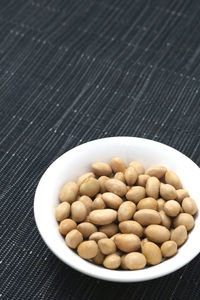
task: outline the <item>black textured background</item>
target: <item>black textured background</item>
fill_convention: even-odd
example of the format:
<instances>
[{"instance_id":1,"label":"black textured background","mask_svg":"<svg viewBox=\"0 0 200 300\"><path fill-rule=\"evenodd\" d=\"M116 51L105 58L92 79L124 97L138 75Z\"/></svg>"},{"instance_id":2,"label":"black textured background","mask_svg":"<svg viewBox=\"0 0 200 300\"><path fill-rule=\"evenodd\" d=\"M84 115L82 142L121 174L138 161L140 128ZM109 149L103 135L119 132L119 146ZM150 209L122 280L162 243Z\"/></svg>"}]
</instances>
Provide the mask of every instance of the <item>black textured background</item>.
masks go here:
<instances>
[{"instance_id":1,"label":"black textured background","mask_svg":"<svg viewBox=\"0 0 200 300\"><path fill-rule=\"evenodd\" d=\"M200 257L195 258L191 263L171 275L148 282L123 284L100 281L81 274L60 262L47 248L41 239L35 225L33 213L33 199L36 186L43 172L61 154L77 145L90 140L103 137L123 135L144 137L163 142L181 151L200 165L200 104L199 100L200 78L200 2L189 0L173 1L157 0L153 1L141 0L53 0L49 1L7 0L0 0L0 7L0 192L1 253L0 266L1 270L0 299L70 299L92 300L105 299L115 300L142 299L200 299Z\"/></svg>"}]
</instances>

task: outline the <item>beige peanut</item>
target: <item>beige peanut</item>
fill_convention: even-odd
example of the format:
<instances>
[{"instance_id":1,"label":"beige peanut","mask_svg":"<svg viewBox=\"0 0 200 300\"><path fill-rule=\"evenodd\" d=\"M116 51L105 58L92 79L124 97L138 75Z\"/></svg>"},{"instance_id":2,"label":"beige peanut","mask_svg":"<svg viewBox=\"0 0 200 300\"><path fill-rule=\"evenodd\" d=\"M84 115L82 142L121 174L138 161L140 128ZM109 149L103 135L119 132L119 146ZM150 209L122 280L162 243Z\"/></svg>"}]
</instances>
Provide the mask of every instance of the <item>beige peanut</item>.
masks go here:
<instances>
[{"instance_id":1,"label":"beige peanut","mask_svg":"<svg viewBox=\"0 0 200 300\"><path fill-rule=\"evenodd\" d=\"M157 202L154 198L150 197L149 197L142 199L138 202L137 207L138 210L145 209L152 209L157 210L158 206Z\"/></svg>"},{"instance_id":2,"label":"beige peanut","mask_svg":"<svg viewBox=\"0 0 200 300\"><path fill-rule=\"evenodd\" d=\"M86 195L90 197L92 197L96 195L99 191L100 189L100 185L98 180L94 178L89 178L85 180L80 186L79 190L81 195Z\"/></svg>"},{"instance_id":3,"label":"beige peanut","mask_svg":"<svg viewBox=\"0 0 200 300\"><path fill-rule=\"evenodd\" d=\"M111 209L100 209L98 210L93 210L89 215L89 219L93 224L98 225L107 225L112 223L116 220L117 216L117 212L115 210Z\"/></svg>"},{"instance_id":4,"label":"beige peanut","mask_svg":"<svg viewBox=\"0 0 200 300\"><path fill-rule=\"evenodd\" d=\"M142 247L142 252L146 259L148 264L152 265L156 265L160 263L162 259L162 256L160 248L154 243L152 242L146 242Z\"/></svg>"},{"instance_id":5,"label":"beige peanut","mask_svg":"<svg viewBox=\"0 0 200 300\"><path fill-rule=\"evenodd\" d=\"M133 187L127 192L126 196L127 200L131 201L135 203L138 203L141 199L145 198L145 188L140 186L135 186Z\"/></svg>"},{"instance_id":6,"label":"beige peanut","mask_svg":"<svg viewBox=\"0 0 200 300\"><path fill-rule=\"evenodd\" d=\"M97 175L98 176L110 176L112 174L112 170L110 166L111 165L106 164L108 163L100 162L96 162L92 164L92 169L93 173Z\"/></svg>"},{"instance_id":7,"label":"beige peanut","mask_svg":"<svg viewBox=\"0 0 200 300\"><path fill-rule=\"evenodd\" d=\"M67 235L67 233L73 230L74 228L75 230L77 226L76 222L71 219L65 219L61 221L59 225L59 230L62 235Z\"/></svg>"},{"instance_id":8,"label":"beige peanut","mask_svg":"<svg viewBox=\"0 0 200 300\"><path fill-rule=\"evenodd\" d=\"M167 216L171 217L175 217L180 213L181 207L179 203L177 201L173 200L168 200L170 201L166 201L166 203L164 205L164 210Z\"/></svg>"},{"instance_id":9,"label":"beige peanut","mask_svg":"<svg viewBox=\"0 0 200 300\"><path fill-rule=\"evenodd\" d=\"M120 157L116 157L112 159L110 163L110 165L114 173L121 172L123 172L124 174L126 167L126 165L124 161Z\"/></svg>"},{"instance_id":10,"label":"beige peanut","mask_svg":"<svg viewBox=\"0 0 200 300\"><path fill-rule=\"evenodd\" d=\"M105 182L105 186L108 192L111 192L119 196L123 196L125 195L127 191L127 187L126 186L122 181L115 179L109 179Z\"/></svg>"},{"instance_id":11,"label":"beige peanut","mask_svg":"<svg viewBox=\"0 0 200 300\"><path fill-rule=\"evenodd\" d=\"M189 197L189 194L187 190L183 189L178 189L177 191L176 189L177 195L176 201L177 200L180 204L182 202L184 198Z\"/></svg>"},{"instance_id":12,"label":"beige peanut","mask_svg":"<svg viewBox=\"0 0 200 300\"><path fill-rule=\"evenodd\" d=\"M167 171L165 175L165 181L166 183L171 185L174 186L175 189L181 189L182 187L182 185L179 177L175 172L171 171Z\"/></svg>"},{"instance_id":13,"label":"beige peanut","mask_svg":"<svg viewBox=\"0 0 200 300\"><path fill-rule=\"evenodd\" d=\"M158 212L154 210L150 209L144 209L137 211L134 215L134 220L141 224L141 225L146 226L152 224L160 224L161 222L161 218Z\"/></svg>"},{"instance_id":14,"label":"beige peanut","mask_svg":"<svg viewBox=\"0 0 200 300\"><path fill-rule=\"evenodd\" d=\"M134 185L137 180L138 176L138 174L134 168L133 167L129 167L125 170L124 177L125 175L125 180L127 184L127 185L132 186L130 185Z\"/></svg>"},{"instance_id":15,"label":"beige peanut","mask_svg":"<svg viewBox=\"0 0 200 300\"><path fill-rule=\"evenodd\" d=\"M100 187L100 192L103 193L107 191L106 187L105 186L106 181L110 178L106 176L100 176L98 179L98 180Z\"/></svg>"},{"instance_id":16,"label":"beige peanut","mask_svg":"<svg viewBox=\"0 0 200 300\"><path fill-rule=\"evenodd\" d=\"M143 269L146 265L146 258L142 253L138 252L132 252L128 254L127 254L124 259L125 266L130 270L138 270Z\"/></svg>"},{"instance_id":17,"label":"beige peanut","mask_svg":"<svg viewBox=\"0 0 200 300\"><path fill-rule=\"evenodd\" d=\"M101 239L106 238L107 238L107 235L105 233L101 232L96 232L92 233L89 237L89 240L93 240L97 242Z\"/></svg>"},{"instance_id":18,"label":"beige peanut","mask_svg":"<svg viewBox=\"0 0 200 300\"><path fill-rule=\"evenodd\" d=\"M123 182L124 184L126 182L125 179L124 173L122 172L118 172L114 175L114 179L117 179Z\"/></svg>"},{"instance_id":19,"label":"beige peanut","mask_svg":"<svg viewBox=\"0 0 200 300\"><path fill-rule=\"evenodd\" d=\"M112 254L116 252L116 246L114 241L110 239L106 238L105 239L101 239L98 241L98 245L101 252L106 255Z\"/></svg>"},{"instance_id":20,"label":"beige peanut","mask_svg":"<svg viewBox=\"0 0 200 300\"><path fill-rule=\"evenodd\" d=\"M105 267L112 270L117 269L118 269L121 263L121 259L119 255L115 253L113 254L111 254L107 256L106 257L103 262L104 267Z\"/></svg>"},{"instance_id":21,"label":"beige peanut","mask_svg":"<svg viewBox=\"0 0 200 300\"><path fill-rule=\"evenodd\" d=\"M135 234L140 237L143 235L143 228L138 222L130 220L125 221L119 223L119 228L122 233L131 233Z\"/></svg>"},{"instance_id":22,"label":"beige peanut","mask_svg":"<svg viewBox=\"0 0 200 300\"><path fill-rule=\"evenodd\" d=\"M161 197L165 200L172 200L176 199L177 195L177 193L175 189L172 185L168 184L161 183L160 186L160 193Z\"/></svg>"},{"instance_id":23,"label":"beige peanut","mask_svg":"<svg viewBox=\"0 0 200 300\"><path fill-rule=\"evenodd\" d=\"M194 226L194 219L191 214L185 213L181 213L176 217L175 218L173 223L175 228L179 226L180 225L184 225L186 227L187 231L190 231Z\"/></svg>"},{"instance_id":24,"label":"beige peanut","mask_svg":"<svg viewBox=\"0 0 200 300\"><path fill-rule=\"evenodd\" d=\"M162 243L170 239L170 232L165 226L159 225L154 225L156 224L147 226L145 230L145 234L148 239L149 240L156 243Z\"/></svg>"},{"instance_id":25,"label":"beige peanut","mask_svg":"<svg viewBox=\"0 0 200 300\"><path fill-rule=\"evenodd\" d=\"M167 172L167 168L164 166L155 166L148 168L145 172L145 174L150 176L157 177L158 179L162 179L160 178L164 177L165 173Z\"/></svg>"},{"instance_id":26,"label":"beige peanut","mask_svg":"<svg viewBox=\"0 0 200 300\"><path fill-rule=\"evenodd\" d=\"M87 211L87 214L89 214L92 209L93 202L91 198L87 196L84 195L82 196L77 200L83 203L86 207Z\"/></svg>"},{"instance_id":27,"label":"beige peanut","mask_svg":"<svg viewBox=\"0 0 200 300\"><path fill-rule=\"evenodd\" d=\"M140 175L144 174L145 171L143 166L140 162L136 161L133 161L129 163L129 167L133 167L136 171L138 175Z\"/></svg>"},{"instance_id":28,"label":"beige peanut","mask_svg":"<svg viewBox=\"0 0 200 300\"><path fill-rule=\"evenodd\" d=\"M164 242L161 246L161 252L163 256L168 258L174 256L177 252L177 244L173 241L168 241Z\"/></svg>"},{"instance_id":29,"label":"beige peanut","mask_svg":"<svg viewBox=\"0 0 200 300\"><path fill-rule=\"evenodd\" d=\"M113 223L112 224L104 225L99 227L99 231L104 233L108 236L106 237L111 237L116 234L118 233L118 228L117 224Z\"/></svg>"},{"instance_id":30,"label":"beige peanut","mask_svg":"<svg viewBox=\"0 0 200 300\"><path fill-rule=\"evenodd\" d=\"M160 182L157 177L151 177L147 180L146 185L146 194L150 197L155 198L153 199L158 199L159 195L160 186Z\"/></svg>"},{"instance_id":31,"label":"beige peanut","mask_svg":"<svg viewBox=\"0 0 200 300\"><path fill-rule=\"evenodd\" d=\"M71 207L71 211L72 219L76 222L81 222L85 220L87 215L87 210L85 205L80 201L76 201L72 203Z\"/></svg>"},{"instance_id":32,"label":"beige peanut","mask_svg":"<svg viewBox=\"0 0 200 300\"><path fill-rule=\"evenodd\" d=\"M86 179L91 178L95 178L95 176L93 172L88 172L86 173L85 173L78 177L77 181L77 185L80 186Z\"/></svg>"},{"instance_id":33,"label":"beige peanut","mask_svg":"<svg viewBox=\"0 0 200 300\"><path fill-rule=\"evenodd\" d=\"M117 235L114 240L116 245L118 248L119 249L124 252L131 252L136 251L140 249L141 244L140 240L138 236L134 234L119 234L121 235Z\"/></svg>"},{"instance_id":34,"label":"beige peanut","mask_svg":"<svg viewBox=\"0 0 200 300\"><path fill-rule=\"evenodd\" d=\"M56 219L57 221L61 221L69 217L70 213L70 204L67 202L63 202L59 204L56 208Z\"/></svg>"},{"instance_id":35,"label":"beige peanut","mask_svg":"<svg viewBox=\"0 0 200 300\"><path fill-rule=\"evenodd\" d=\"M124 201L126 202L123 202L120 206L118 210L118 220L119 222L128 220L132 218L134 213L135 213L136 210L136 206L133 202L129 201Z\"/></svg>"},{"instance_id":36,"label":"beige peanut","mask_svg":"<svg viewBox=\"0 0 200 300\"><path fill-rule=\"evenodd\" d=\"M83 241L83 237L81 233L76 229L71 230L66 236L65 239L67 246L73 249L77 248L78 245Z\"/></svg>"},{"instance_id":37,"label":"beige peanut","mask_svg":"<svg viewBox=\"0 0 200 300\"><path fill-rule=\"evenodd\" d=\"M146 184L147 180L151 177L149 175L143 174L141 175L139 175L137 181L137 185L141 186L146 187Z\"/></svg>"},{"instance_id":38,"label":"beige peanut","mask_svg":"<svg viewBox=\"0 0 200 300\"><path fill-rule=\"evenodd\" d=\"M171 240L175 242L176 242L176 243L178 247L182 245L187 239L187 230L185 226L184 225L180 225L174 229L171 233Z\"/></svg>"},{"instance_id":39,"label":"beige peanut","mask_svg":"<svg viewBox=\"0 0 200 300\"><path fill-rule=\"evenodd\" d=\"M198 209L196 204L193 198L189 197L187 197L183 199L182 203L182 207L185 213L192 214L190 215L195 215L197 213Z\"/></svg>"},{"instance_id":40,"label":"beige peanut","mask_svg":"<svg viewBox=\"0 0 200 300\"><path fill-rule=\"evenodd\" d=\"M70 203L70 204L76 200L77 195L78 191L78 187L77 183L73 182L69 182L64 185L63 186L60 191L59 198L61 202L65 202L65 201Z\"/></svg>"},{"instance_id":41,"label":"beige peanut","mask_svg":"<svg viewBox=\"0 0 200 300\"><path fill-rule=\"evenodd\" d=\"M117 195L113 193L109 192L107 192L102 194L102 198L108 207L115 209L118 209L119 207L123 202L122 198L121 198Z\"/></svg>"},{"instance_id":42,"label":"beige peanut","mask_svg":"<svg viewBox=\"0 0 200 300\"><path fill-rule=\"evenodd\" d=\"M91 234L98 231L96 226L94 224L87 222L82 222L84 223L80 223L77 227L77 228L82 234L84 238L88 238Z\"/></svg>"},{"instance_id":43,"label":"beige peanut","mask_svg":"<svg viewBox=\"0 0 200 300\"><path fill-rule=\"evenodd\" d=\"M84 258L85 259L89 259L93 258L97 255L98 251L98 247L96 242L92 240L88 241L84 241L80 243L77 249L77 251L80 257Z\"/></svg>"}]
</instances>

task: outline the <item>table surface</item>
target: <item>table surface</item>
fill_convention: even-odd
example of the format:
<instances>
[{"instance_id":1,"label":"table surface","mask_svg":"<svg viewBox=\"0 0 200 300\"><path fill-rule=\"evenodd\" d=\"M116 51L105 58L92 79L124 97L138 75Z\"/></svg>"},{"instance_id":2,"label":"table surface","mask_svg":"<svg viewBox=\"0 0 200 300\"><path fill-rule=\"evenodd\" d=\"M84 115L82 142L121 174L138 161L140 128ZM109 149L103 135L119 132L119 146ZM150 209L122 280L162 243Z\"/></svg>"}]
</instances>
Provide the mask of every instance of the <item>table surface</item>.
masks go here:
<instances>
[{"instance_id":1,"label":"table surface","mask_svg":"<svg viewBox=\"0 0 200 300\"><path fill-rule=\"evenodd\" d=\"M144 137L165 143L181 151L192 159L195 163L200 164L200 104L199 100L200 80L200 2L188 0L175 1L157 0L153 1L139 0L116 1L112 0L67 0L32 0L0 0L0 7L0 142L1 205L0 214L2 238L0 255L1 277L0 299L84 299L126 299L200 299L200 255L183 268L168 276L148 282L121 284L102 281L83 275L64 264L53 255L43 242L36 228L33 212L33 199L36 186L45 169L61 154L79 144L98 138L122 135Z\"/></svg>"}]
</instances>

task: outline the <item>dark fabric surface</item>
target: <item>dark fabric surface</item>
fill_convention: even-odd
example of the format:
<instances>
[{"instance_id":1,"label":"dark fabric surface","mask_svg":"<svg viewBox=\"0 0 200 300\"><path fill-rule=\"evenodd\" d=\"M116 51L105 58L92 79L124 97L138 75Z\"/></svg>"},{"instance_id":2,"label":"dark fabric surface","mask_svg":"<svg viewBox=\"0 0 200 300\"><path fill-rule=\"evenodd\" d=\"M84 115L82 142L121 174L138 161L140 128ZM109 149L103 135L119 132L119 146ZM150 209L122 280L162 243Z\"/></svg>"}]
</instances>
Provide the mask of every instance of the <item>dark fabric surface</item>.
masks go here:
<instances>
[{"instance_id":1,"label":"dark fabric surface","mask_svg":"<svg viewBox=\"0 0 200 300\"><path fill-rule=\"evenodd\" d=\"M54 0L48 1L0 0L0 172L1 176L0 193L1 246L0 261L1 272L0 299L81 299L85 300L96 299L200 299L200 256L178 271L168 276L148 282L123 284L100 281L81 274L62 263L50 251L43 242L36 228L33 213L33 201L35 189L43 172L61 154L79 144L97 138L122 135L143 137L163 142L181 151L200 165L200 104L199 100L200 76L200 2L188 0L177 1L115 0L80 0L74 1Z\"/></svg>"}]
</instances>

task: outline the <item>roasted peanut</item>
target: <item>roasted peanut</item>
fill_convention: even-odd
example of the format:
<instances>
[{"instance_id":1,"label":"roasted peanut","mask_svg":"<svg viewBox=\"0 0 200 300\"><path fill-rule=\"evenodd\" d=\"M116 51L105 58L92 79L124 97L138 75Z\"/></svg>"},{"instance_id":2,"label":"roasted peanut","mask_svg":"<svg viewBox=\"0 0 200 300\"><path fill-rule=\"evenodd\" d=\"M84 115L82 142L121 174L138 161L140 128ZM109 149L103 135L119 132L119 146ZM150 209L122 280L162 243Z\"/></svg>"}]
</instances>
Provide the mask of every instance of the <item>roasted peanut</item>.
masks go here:
<instances>
[{"instance_id":1,"label":"roasted peanut","mask_svg":"<svg viewBox=\"0 0 200 300\"><path fill-rule=\"evenodd\" d=\"M160 193L161 197L165 200L172 200L176 199L177 195L177 193L175 189L172 185L168 184L161 183L160 186Z\"/></svg>"},{"instance_id":2,"label":"roasted peanut","mask_svg":"<svg viewBox=\"0 0 200 300\"><path fill-rule=\"evenodd\" d=\"M112 174L112 170L110 166L106 163L102 162L96 162L92 164L92 169L93 173L97 175L98 176L110 176Z\"/></svg>"},{"instance_id":3,"label":"roasted peanut","mask_svg":"<svg viewBox=\"0 0 200 300\"><path fill-rule=\"evenodd\" d=\"M169 200L168 202L167 200L164 206L164 210L167 216L174 217L175 217L180 213L180 209L181 209L180 205L177 201L173 200Z\"/></svg>"},{"instance_id":4,"label":"roasted peanut","mask_svg":"<svg viewBox=\"0 0 200 300\"><path fill-rule=\"evenodd\" d=\"M93 240L97 242L101 239L106 238L107 238L107 235L105 233L101 232L96 232L92 233L89 237L89 240Z\"/></svg>"},{"instance_id":5,"label":"roasted peanut","mask_svg":"<svg viewBox=\"0 0 200 300\"><path fill-rule=\"evenodd\" d=\"M138 174L134 168L132 167L128 167L125 171L125 173L124 174L127 185L134 185L137 180L138 176Z\"/></svg>"},{"instance_id":6,"label":"roasted peanut","mask_svg":"<svg viewBox=\"0 0 200 300\"><path fill-rule=\"evenodd\" d=\"M161 246L161 252L163 256L168 258L174 256L177 252L177 244L173 241L168 241L164 242Z\"/></svg>"},{"instance_id":7,"label":"roasted peanut","mask_svg":"<svg viewBox=\"0 0 200 300\"><path fill-rule=\"evenodd\" d=\"M133 219L142 225L145 226L153 224L160 224L161 222L161 218L158 212L154 210L150 209L144 209L137 211L134 215Z\"/></svg>"},{"instance_id":8,"label":"roasted peanut","mask_svg":"<svg viewBox=\"0 0 200 300\"><path fill-rule=\"evenodd\" d=\"M146 184L147 180L151 177L149 175L143 174L141 175L139 175L137 181L137 185L141 186L146 187Z\"/></svg>"},{"instance_id":9,"label":"roasted peanut","mask_svg":"<svg viewBox=\"0 0 200 300\"><path fill-rule=\"evenodd\" d=\"M104 209L106 206L104 200L100 197L99 196L95 198L92 205L92 209L95 210L100 209Z\"/></svg>"},{"instance_id":10,"label":"roasted peanut","mask_svg":"<svg viewBox=\"0 0 200 300\"><path fill-rule=\"evenodd\" d=\"M158 209L158 211L160 211L164 209L165 200L161 198L160 197L157 201Z\"/></svg>"},{"instance_id":11,"label":"roasted peanut","mask_svg":"<svg viewBox=\"0 0 200 300\"><path fill-rule=\"evenodd\" d=\"M165 175L165 181L166 183L171 185L174 186L175 189L178 190L176 189L181 189L182 187L182 185L178 175L175 172L171 171L167 171Z\"/></svg>"},{"instance_id":12,"label":"roasted peanut","mask_svg":"<svg viewBox=\"0 0 200 300\"><path fill-rule=\"evenodd\" d=\"M115 209L118 209L119 207L123 202L123 201L119 196L115 194L110 192L107 192L102 194L102 198L108 207Z\"/></svg>"},{"instance_id":13,"label":"roasted peanut","mask_svg":"<svg viewBox=\"0 0 200 300\"><path fill-rule=\"evenodd\" d=\"M149 240L156 243L162 243L168 240L169 240L170 236L170 231L165 227L161 225L150 225L146 227L145 231L144 231L146 236L148 239Z\"/></svg>"},{"instance_id":14,"label":"roasted peanut","mask_svg":"<svg viewBox=\"0 0 200 300\"><path fill-rule=\"evenodd\" d=\"M123 202L120 206L118 210L118 219L119 223L121 221L125 221L131 219L136 210L136 206L133 202L129 201L124 201L126 202Z\"/></svg>"},{"instance_id":15,"label":"roasted peanut","mask_svg":"<svg viewBox=\"0 0 200 300\"><path fill-rule=\"evenodd\" d=\"M87 211L87 214L89 214L92 209L92 206L93 202L91 198L87 196L83 195L85 196L82 196L77 200L83 203L86 207Z\"/></svg>"},{"instance_id":16,"label":"roasted peanut","mask_svg":"<svg viewBox=\"0 0 200 300\"><path fill-rule=\"evenodd\" d=\"M117 179L123 182L124 184L126 182L125 179L124 173L122 172L118 172L114 175L114 179Z\"/></svg>"},{"instance_id":17,"label":"roasted peanut","mask_svg":"<svg viewBox=\"0 0 200 300\"><path fill-rule=\"evenodd\" d=\"M184 225L186 227L187 231L190 231L194 226L194 219L191 214L185 213L181 213L175 218L173 223L175 228L179 226L180 225Z\"/></svg>"},{"instance_id":18,"label":"roasted peanut","mask_svg":"<svg viewBox=\"0 0 200 300\"><path fill-rule=\"evenodd\" d=\"M146 258L142 253L138 252L131 252L125 256L124 261L125 267L126 265L129 270L136 270L143 269L146 265Z\"/></svg>"},{"instance_id":19,"label":"roasted peanut","mask_svg":"<svg viewBox=\"0 0 200 300\"><path fill-rule=\"evenodd\" d=\"M106 255L112 254L116 252L116 246L114 241L110 239L106 238L105 239L101 239L98 241L98 245L101 252Z\"/></svg>"},{"instance_id":20,"label":"roasted peanut","mask_svg":"<svg viewBox=\"0 0 200 300\"><path fill-rule=\"evenodd\" d=\"M98 181L100 185L100 192L103 193L107 191L105 186L105 182L110 178L106 176L102 176L98 178Z\"/></svg>"},{"instance_id":21,"label":"roasted peanut","mask_svg":"<svg viewBox=\"0 0 200 300\"><path fill-rule=\"evenodd\" d=\"M77 196L78 190L78 185L74 182L69 182L64 185L63 186L60 191L59 198L61 202L65 202L65 201L70 203L70 204L75 201Z\"/></svg>"},{"instance_id":22,"label":"roasted peanut","mask_svg":"<svg viewBox=\"0 0 200 300\"><path fill-rule=\"evenodd\" d=\"M180 225L174 229L171 233L171 240L175 242L176 242L176 243L178 247L182 245L187 239L187 230L185 226L184 225Z\"/></svg>"},{"instance_id":23,"label":"roasted peanut","mask_svg":"<svg viewBox=\"0 0 200 300\"><path fill-rule=\"evenodd\" d=\"M95 225L88 222L82 222L84 223L80 223L77 227L77 228L82 234L84 238L88 238L91 234L98 231L96 226Z\"/></svg>"},{"instance_id":24,"label":"roasted peanut","mask_svg":"<svg viewBox=\"0 0 200 300\"><path fill-rule=\"evenodd\" d=\"M145 172L145 174L150 176L157 177L159 179L163 177L167 171L167 168L163 166L155 166L148 168Z\"/></svg>"},{"instance_id":25,"label":"roasted peanut","mask_svg":"<svg viewBox=\"0 0 200 300\"><path fill-rule=\"evenodd\" d=\"M57 221L61 221L69 217L70 213L70 204L67 202L63 202L59 204L56 208L56 219Z\"/></svg>"},{"instance_id":26,"label":"roasted peanut","mask_svg":"<svg viewBox=\"0 0 200 300\"><path fill-rule=\"evenodd\" d=\"M132 161L131 163L130 161L129 167L134 167L134 168L136 171L138 175L144 174L145 171L143 166L142 165L142 164L137 161Z\"/></svg>"},{"instance_id":27,"label":"roasted peanut","mask_svg":"<svg viewBox=\"0 0 200 300\"><path fill-rule=\"evenodd\" d=\"M142 199L138 202L137 207L138 210L145 209L152 209L157 210L158 205L156 200L155 199L151 197L147 197L147 198Z\"/></svg>"},{"instance_id":28,"label":"roasted peanut","mask_svg":"<svg viewBox=\"0 0 200 300\"><path fill-rule=\"evenodd\" d=\"M178 247L185 243L186 239L187 241L187 236L188 236L186 227L184 225L180 225L174 229L171 234L171 240L176 242L176 243Z\"/></svg>"},{"instance_id":29,"label":"roasted peanut","mask_svg":"<svg viewBox=\"0 0 200 300\"><path fill-rule=\"evenodd\" d=\"M106 237L111 237L116 234L118 233L118 228L117 224L113 223L111 224L100 226L99 231L104 233L108 236Z\"/></svg>"},{"instance_id":30,"label":"roasted peanut","mask_svg":"<svg viewBox=\"0 0 200 300\"><path fill-rule=\"evenodd\" d=\"M104 267L106 267L106 268L114 270L114 269L118 269L121 263L121 258L118 254L114 253L115 254L111 254L107 256L106 257L103 262Z\"/></svg>"},{"instance_id":31,"label":"roasted peanut","mask_svg":"<svg viewBox=\"0 0 200 300\"><path fill-rule=\"evenodd\" d=\"M124 174L126 167L126 166L123 160L119 157L116 157L112 159L110 163L110 165L114 173L121 172L123 172Z\"/></svg>"},{"instance_id":32,"label":"roasted peanut","mask_svg":"<svg viewBox=\"0 0 200 300\"><path fill-rule=\"evenodd\" d=\"M98 247L96 242L92 240L88 241L85 241L80 243L77 249L77 251L80 257L84 258L85 259L89 259L93 258L97 255L98 251Z\"/></svg>"},{"instance_id":33,"label":"roasted peanut","mask_svg":"<svg viewBox=\"0 0 200 300\"><path fill-rule=\"evenodd\" d=\"M176 198L179 203L181 203L184 198L189 197L189 194L187 190L182 189L178 189L177 191L176 189L177 194L177 198Z\"/></svg>"},{"instance_id":34,"label":"roasted peanut","mask_svg":"<svg viewBox=\"0 0 200 300\"><path fill-rule=\"evenodd\" d=\"M143 228L138 222L130 220L125 221L119 223L119 228L122 233L131 233L135 234L140 237L143 235Z\"/></svg>"},{"instance_id":35,"label":"roasted peanut","mask_svg":"<svg viewBox=\"0 0 200 300\"><path fill-rule=\"evenodd\" d=\"M119 234L121 235L117 235L114 240L116 245L118 248L119 249L124 252L129 252L138 251L136 250L140 249L141 244L140 240L138 236L134 234Z\"/></svg>"},{"instance_id":36,"label":"roasted peanut","mask_svg":"<svg viewBox=\"0 0 200 300\"><path fill-rule=\"evenodd\" d=\"M132 187L127 193L126 196L127 200L131 201L135 203L138 203L141 199L145 198L145 188L140 186L136 186Z\"/></svg>"},{"instance_id":37,"label":"roasted peanut","mask_svg":"<svg viewBox=\"0 0 200 300\"><path fill-rule=\"evenodd\" d=\"M62 235L67 235L67 233L73 230L74 228L75 230L77 226L76 222L71 219L65 219L61 221L59 225L59 230Z\"/></svg>"},{"instance_id":38,"label":"roasted peanut","mask_svg":"<svg viewBox=\"0 0 200 300\"><path fill-rule=\"evenodd\" d=\"M94 263L98 265L102 265L105 258L105 255L101 253L102 252L98 249L97 255L92 259Z\"/></svg>"},{"instance_id":39,"label":"roasted peanut","mask_svg":"<svg viewBox=\"0 0 200 300\"><path fill-rule=\"evenodd\" d=\"M66 236L65 239L67 246L73 249L77 248L78 245L83 241L83 237L81 233L76 229L71 230Z\"/></svg>"},{"instance_id":40,"label":"roasted peanut","mask_svg":"<svg viewBox=\"0 0 200 300\"><path fill-rule=\"evenodd\" d=\"M156 265L160 263L162 259L162 256L160 248L154 243L152 242L146 242L142 247L142 252L146 259L148 264L152 265Z\"/></svg>"},{"instance_id":41,"label":"roasted peanut","mask_svg":"<svg viewBox=\"0 0 200 300\"><path fill-rule=\"evenodd\" d=\"M160 187L160 182L157 177L151 177L147 180L146 185L146 194L150 197L155 198L153 199L158 199Z\"/></svg>"},{"instance_id":42,"label":"roasted peanut","mask_svg":"<svg viewBox=\"0 0 200 300\"><path fill-rule=\"evenodd\" d=\"M80 186L86 179L91 178L95 178L95 176L93 172L87 172L89 173L84 173L84 174L78 177L77 181L77 185Z\"/></svg>"},{"instance_id":43,"label":"roasted peanut","mask_svg":"<svg viewBox=\"0 0 200 300\"><path fill-rule=\"evenodd\" d=\"M196 214L198 209L196 204L193 198L189 197L187 197L183 199L182 203L182 207L185 213L192 214L190 215L194 215Z\"/></svg>"},{"instance_id":44,"label":"roasted peanut","mask_svg":"<svg viewBox=\"0 0 200 300\"><path fill-rule=\"evenodd\" d=\"M125 195L127 191L127 187L126 186L122 181L115 179L109 179L105 182L105 186L108 192L111 192L119 196L123 196Z\"/></svg>"},{"instance_id":45,"label":"roasted peanut","mask_svg":"<svg viewBox=\"0 0 200 300\"><path fill-rule=\"evenodd\" d=\"M107 225L112 223L116 220L117 216L117 212L115 210L111 209L100 209L98 210L93 210L89 215L89 220L93 223L97 225Z\"/></svg>"},{"instance_id":46,"label":"roasted peanut","mask_svg":"<svg viewBox=\"0 0 200 300\"><path fill-rule=\"evenodd\" d=\"M171 221L170 217L166 215L166 214L162 209L159 213L161 218L161 225L162 225L169 229L171 226Z\"/></svg>"},{"instance_id":47,"label":"roasted peanut","mask_svg":"<svg viewBox=\"0 0 200 300\"><path fill-rule=\"evenodd\" d=\"M77 222L81 222L85 220L87 215L87 211L86 207L83 203L79 201L76 201L72 203L71 207L71 211L72 219Z\"/></svg>"},{"instance_id":48,"label":"roasted peanut","mask_svg":"<svg viewBox=\"0 0 200 300\"><path fill-rule=\"evenodd\" d=\"M86 195L90 197L92 197L96 195L99 191L100 189L100 185L98 180L94 178L89 178L85 180L80 186L79 190L81 195Z\"/></svg>"}]
</instances>

